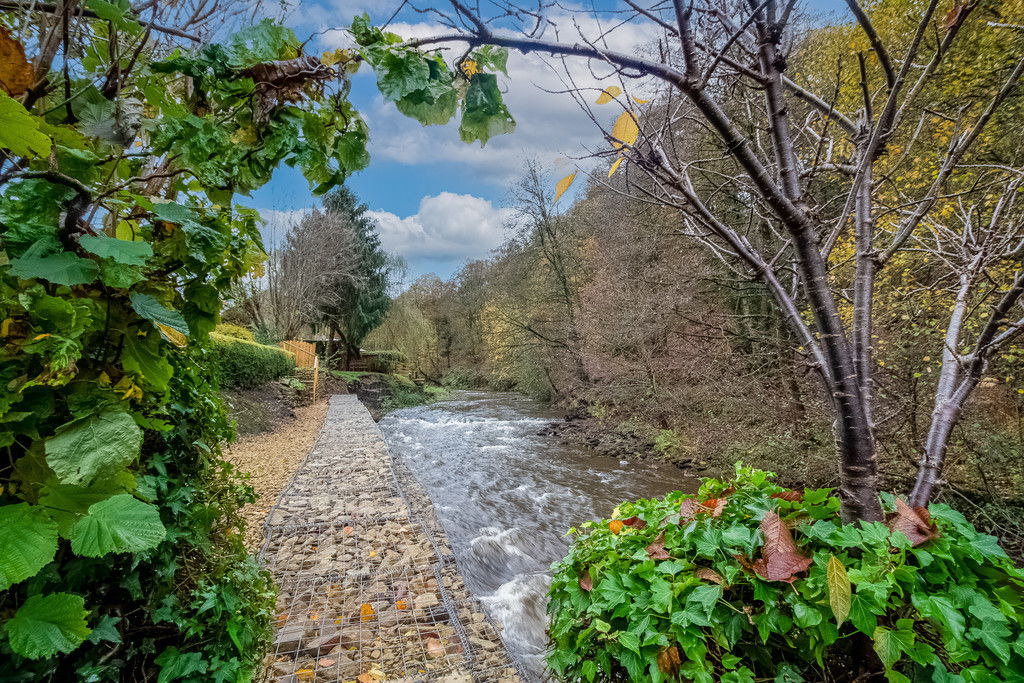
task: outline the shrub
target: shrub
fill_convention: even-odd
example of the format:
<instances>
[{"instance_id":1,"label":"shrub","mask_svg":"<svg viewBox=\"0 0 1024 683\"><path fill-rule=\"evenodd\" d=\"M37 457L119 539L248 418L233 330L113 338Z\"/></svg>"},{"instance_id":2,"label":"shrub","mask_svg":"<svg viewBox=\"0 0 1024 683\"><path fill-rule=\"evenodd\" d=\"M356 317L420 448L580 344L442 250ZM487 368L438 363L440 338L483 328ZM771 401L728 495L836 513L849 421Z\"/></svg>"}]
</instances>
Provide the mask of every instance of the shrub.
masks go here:
<instances>
[{"instance_id":1,"label":"shrub","mask_svg":"<svg viewBox=\"0 0 1024 683\"><path fill-rule=\"evenodd\" d=\"M245 341L254 342L255 340L253 332L246 328L237 325L226 323L221 323L216 326L214 332L220 335L240 339Z\"/></svg>"},{"instance_id":2,"label":"shrub","mask_svg":"<svg viewBox=\"0 0 1024 683\"><path fill-rule=\"evenodd\" d=\"M386 350L371 352L376 356L377 370L382 373L394 373L399 364L405 363L409 360L407 356L404 352L397 350Z\"/></svg>"},{"instance_id":3,"label":"shrub","mask_svg":"<svg viewBox=\"0 0 1024 683\"><path fill-rule=\"evenodd\" d=\"M222 387L229 388L251 389L284 376L294 371L295 363L293 354L273 346L267 346L215 333L210 334L210 346L209 363L218 377Z\"/></svg>"},{"instance_id":4,"label":"shrub","mask_svg":"<svg viewBox=\"0 0 1024 683\"><path fill-rule=\"evenodd\" d=\"M890 522L843 525L839 518L839 500L827 489L789 491L771 482L771 474L738 466L734 481L703 480L697 496L672 493L664 498L625 503L616 509L611 520L584 523L566 558L558 564L551 588L549 666L563 680L660 680L677 677L700 682L751 683L755 681L852 681L872 648L890 683L915 681L970 682L1024 681L1024 572L1014 567L994 537L979 533L959 513L940 503L915 511L891 496L882 496Z\"/></svg>"}]
</instances>

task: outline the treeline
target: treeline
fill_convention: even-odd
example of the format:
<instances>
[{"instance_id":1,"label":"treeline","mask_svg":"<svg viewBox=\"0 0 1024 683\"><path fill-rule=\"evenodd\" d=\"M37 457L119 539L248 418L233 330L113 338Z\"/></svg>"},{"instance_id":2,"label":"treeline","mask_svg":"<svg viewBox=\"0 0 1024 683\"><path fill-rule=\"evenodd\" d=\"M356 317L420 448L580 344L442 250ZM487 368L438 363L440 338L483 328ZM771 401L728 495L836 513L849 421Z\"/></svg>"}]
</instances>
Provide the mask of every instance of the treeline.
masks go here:
<instances>
[{"instance_id":1,"label":"treeline","mask_svg":"<svg viewBox=\"0 0 1024 683\"><path fill-rule=\"evenodd\" d=\"M505 243L488 258L469 262L447 281L431 274L419 278L395 299L384 323L366 338L372 347L401 349L429 379L451 386L513 390L581 412L608 438L646 443L652 454L702 470L729 471L737 459L781 473L783 481L834 484L834 440L827 400L781 315L762 285L740 277L686 234L675 210L625 196L627 178L593 176L576 202L563 211L555 200L555 177L531 160L511 192L515 212ZM892 488L912 482L919 445L928 425L941 354L944 292L887 280L879 284L878 326L874 329L880 418L877 425L881 474ZM994 364L993 375L979 387L953 437L946 494L987 517L989 529L1012 529L1015 525L1008 502L1019 496L1021 469L1018 454L1024 450L1024 383L1014 372L1018 351L1014 347Z\"/></svg>"}]
</instances>

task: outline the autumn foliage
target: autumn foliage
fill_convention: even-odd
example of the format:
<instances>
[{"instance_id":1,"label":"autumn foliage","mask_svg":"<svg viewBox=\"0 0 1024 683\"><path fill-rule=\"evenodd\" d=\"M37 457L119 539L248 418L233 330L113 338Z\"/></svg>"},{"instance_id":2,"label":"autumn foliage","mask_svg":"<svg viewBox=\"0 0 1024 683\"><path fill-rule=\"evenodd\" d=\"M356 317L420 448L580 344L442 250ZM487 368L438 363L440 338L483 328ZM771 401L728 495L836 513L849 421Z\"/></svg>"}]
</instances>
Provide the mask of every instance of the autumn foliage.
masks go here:
<instances>
[{"instance_id":1,"label":"autumn foliage","mask_svg":"<svg viewBox=\"0 0 1024 683\"><path fill-rule=\"evenodd\" d=\"M704 480L696 496L673 493L663 498L621 504L608 519L583 524L566 559L557 565L551 590L549 667L564 680L674 680L740 683L759 681L851 681L873 668L890 681L1019 681L1024 667L1024 572L1014 567L993 537L977 532L960 514L941 504L914 509L900 499L883 496L886 522L841 525L838 500L829 489L786 490L773 483L771 474L738 466L733 481Z\"/></svg>"}]
</instances>

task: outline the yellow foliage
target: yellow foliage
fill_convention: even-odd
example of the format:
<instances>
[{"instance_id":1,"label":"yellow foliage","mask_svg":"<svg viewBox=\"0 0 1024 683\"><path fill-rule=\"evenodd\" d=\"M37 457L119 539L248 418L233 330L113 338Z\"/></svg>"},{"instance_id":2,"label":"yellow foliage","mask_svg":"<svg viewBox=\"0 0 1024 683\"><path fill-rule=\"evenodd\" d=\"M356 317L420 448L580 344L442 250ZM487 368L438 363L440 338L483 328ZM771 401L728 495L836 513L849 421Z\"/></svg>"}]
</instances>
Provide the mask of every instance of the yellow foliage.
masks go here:
<instances>
[{"instance_id":1,"label":"yellow foliage","mask_svg":"<svg viewBox=\"0 0 1024 683\"><path fill-rule=\"evenodd\" d=\"M617 149L623 147L623 144L633 146L639 133L639 128L635 117L633 113L628 111L620 115L613 127L611 135L621 142L613 142L613 146Z\"/></svg>"},{"instance_id":2,"label":"yellow foliage","mask_svg":"<svg viewBox=\"0 0 1024 683\"><path fill-rule=\"evenodd\" d=\"M596 101L596 104L604 104L609 102L622 93L620 88L616 86L610 86L604 90Z\"/></svg>"},{"instance_id":3,"label":"yellow foliage","mask_svg":"<svg viewBox=\"0 0 1024 683\"><path fill-rule=\"evenodd\" d=\"M565 193L572 184L577 173L575 172L559 181L556 186L556 192L554 200L556 203L561 196Z\"/></svg>"}]
</instances>

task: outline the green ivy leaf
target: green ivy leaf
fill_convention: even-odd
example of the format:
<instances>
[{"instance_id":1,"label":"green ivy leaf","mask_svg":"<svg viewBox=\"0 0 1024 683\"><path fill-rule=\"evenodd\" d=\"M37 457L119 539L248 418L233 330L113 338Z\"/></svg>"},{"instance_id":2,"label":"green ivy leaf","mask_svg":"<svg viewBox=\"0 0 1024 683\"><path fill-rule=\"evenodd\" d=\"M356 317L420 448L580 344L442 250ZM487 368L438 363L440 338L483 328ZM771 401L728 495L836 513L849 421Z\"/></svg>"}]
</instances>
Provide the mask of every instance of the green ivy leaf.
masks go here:
<instances>
[{"instance_id":1,"label":"green ivy leaf","mask_svg":"<svg viewBox=\"0 0 1024 683\"><path fill-rule=\"evenodd\" d=\"M31 156L46 157L50 152L52 144L50 139L39 130L39 119L31 115L23 106L0 89L0 148L8 149L17 156Z\"/></svg>"},{"instance_id":2,"label":"green ivy leaf","mask_svg":"<svg viewBox=\"0 0 1024 683\"><path fill-rule=\"evenodd\" d=\"M496 75L479 73L473 75L463 102L462 119L459 130L461 140L469 144L479 139L482 147L492 137L513 132L516 124L503 102Z\"/></svg>"},{"instance_id":3,"label":"green ivy leaf","mask_svg":"<svg viewBox=\"0 0 1024 683\"><path fill-rule=\"evenodd\" d=\"M164 540L166 532L156 507L138 500L129 494L120 494L90 506L87 515L78 521L71 534L72 551L81 556L97 557L111 553L136 552L154 547Z\"/></svg>"},{"instance_id":4,"label":"green ivy leaf","mask_svg":"<svg viewBox=\"0 0 1024 683\"><path fill-rule=\"evenodd\" d=\"M0 590L5 590L14 584L33 576L54 559L58 545L57 525L41 507L22 502L14 505L7 505L0 507L0 584Z\"/></svg>"},{"instance_id":5,"label":"green ivy leaf","mask_svg":"<svg viewBox=\"0 0 1024 683\"><path fill-rule=\"evenodd\" d=\"M153 251L149 243L124 240L104 235L100 236L84 235L79 239L80 245L88 251L102 258L109 259L121 264L128 265L142 266L146 264L146 260L153 255Z\"/></svg>"},{"instance_id":6,"label":"green ivy leaf","mask_svg":"<svg viewBox=\"0 0 1024 683\"><path fill-rule=\"evenodd\" d=\"M165 649L155 661L161 668L158 678L157 683L167 683L196 673L205 674L207 670L207 664L202 654L197 652L182 653L174 646Z\"/></svg>"},{"instance_id":7,"label":"green ivy leaf","mask_svg":"<svg viewBox=\"0 0 1024 683\"><path fill-rule=\"evenodd\" d=\"M142 432L128 413L115 410L108 410L98 414L78 419L64 425L45 443L46 461L64 484L89 484L101 473L113 471L130 463L138 456L141 448Z\"/></svg>"},{"instance_id":8,"label":"green ivy leaf","mask_svg":"<svg viewBox=\"0 0 1024 683\"><path fill-rule=\"evenodd\" d=\"M4 626L9 638L11 649L26 658L38 659L72 651L78 647L91 632L86 621L88 613L84 607L84 598L66 593L56 593L48 595L37 595L30 597Z\"/></svg>"},{"instance_id":9,"label":"green ivy leaf","mask_svg":"<svg viewBox=\"0 0 1024 683\"><path fill-rule=\"evenodd\" d=\"M618 640L621 645L628 650L640 654L640 643L637 635L628 631L618 633Z\"/></svg>"},{"instance_id":10,"label":"green ivy leaf","mask_svg":"<svg viewBox=\"0 0 1024 683\"><path fill-rule=\"evenodd\" d=\"M130 298L133 309L141 316L155 323L164 325L172 329L187 335L189 331L188 326L181 314L177 311L169 309L154 297L147 294L133 293Z\"/></svg>"},{"instance_id":11,"label":"green ivy leaf","mask_svg":"<svg viewBox=\"0 0 1024 683\"><path fill-rule=\"evenodd\" d=\"M913 647L914 637L914 632L900 629L895 630L880 626L876 628L872 637L874 649L887 670L892 668L894 664L900 660L904 652L908 651Z\"/></svg>"}]
</instances>

